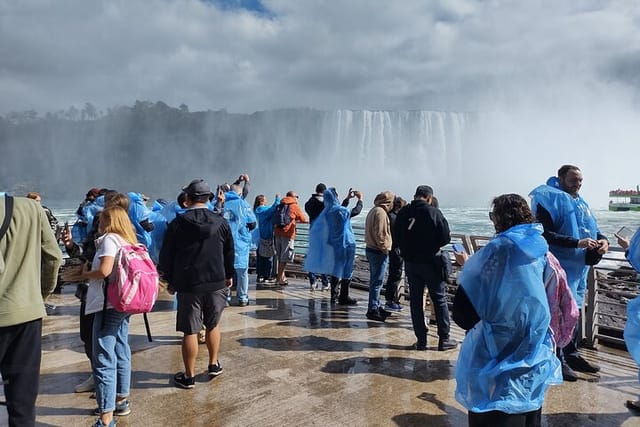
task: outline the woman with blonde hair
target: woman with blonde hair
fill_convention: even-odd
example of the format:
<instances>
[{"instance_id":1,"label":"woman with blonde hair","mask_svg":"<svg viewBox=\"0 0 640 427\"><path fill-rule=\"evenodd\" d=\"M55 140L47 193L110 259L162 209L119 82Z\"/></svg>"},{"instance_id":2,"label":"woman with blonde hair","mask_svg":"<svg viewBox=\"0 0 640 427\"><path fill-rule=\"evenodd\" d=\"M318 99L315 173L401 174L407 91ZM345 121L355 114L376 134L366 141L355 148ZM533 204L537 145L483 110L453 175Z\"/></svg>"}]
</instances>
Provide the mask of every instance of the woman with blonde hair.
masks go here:
<instances>
[{"instance_id":1,"label":"woman with blonde hair","mask_svg":"<svg viewBox=\"0 0 640 427\"><path fill-rule=\"evenodd\" d=\"M118 250L123 246L129 244L137 244L136 234L127 212L122 207L112 206L103 210L100 215L99 230L100 236L96 241L96 253L89 271L83 270L81 278L89 281L85 314L95 313L93 324L93 370L97 405L96 414L100 416L93 427L115 426L114 415L122 416L130 414L129 392L131 375L131 352L128 342L129 314L117 311L108 303L104 304L104 280L111 275Z\"/></svg>"}]
</instances>

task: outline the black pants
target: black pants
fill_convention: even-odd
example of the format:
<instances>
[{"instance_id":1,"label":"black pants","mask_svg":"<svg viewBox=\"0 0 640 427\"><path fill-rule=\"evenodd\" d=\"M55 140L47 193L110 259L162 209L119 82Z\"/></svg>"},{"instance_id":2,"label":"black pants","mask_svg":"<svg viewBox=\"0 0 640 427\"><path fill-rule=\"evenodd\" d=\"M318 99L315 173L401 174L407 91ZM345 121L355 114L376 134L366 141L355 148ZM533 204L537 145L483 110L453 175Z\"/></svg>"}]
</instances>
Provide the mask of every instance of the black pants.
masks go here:
<instances>
[{"instance_id":1,"label":"black pants","mask_svg":"<svg viewBox=\"0 0 640 427\"><path fill-rule=\"evenodd\" d=\"M91 363L92 368L93 366L92 358L93 352L93 322L95 313L84 315L86 303L84 299L81 301L80 312L80 337L84 345L85 354L86 354Z\"/></svg>"},{"instance_id":2,"label":"black pants","mask_svg":"<svg viewBox=\"0 0 640 427\"><path fill-rule=\"evenodd\" d=\"M577 326L574 330L571 341L563 348L557 347L556 350L556 354L558 358L561 362L564 362L566 356L579 356L578 345L579 341L578 332L578 328ZM581 322L581 316L578 320L578 326Z\"/></svg>"},{"instance_id":3,"label":"black pants","mask_svg":"<svg viewBox=\"0 0 640 427\"><path fill-rule=\"evenodd\" d=\"M520 414L509 414L499 411L493 411L482 413L469 412L468 415L469 427L541 427L541 408L537 410Z\"/></svg>"},{"instance_id":4,"label":"black pants","mask_svg":"<svg viewBox=\"0 0 640 427\"><path fill-rule=\"evenodd\" d=\"M433 264L422 264L405 262L405 270L410 289L409 293L410 299L410 306L411 316L414 332L416 336L418 345L426 345L427 335L428 328L425 323L424 304L424 296L425 286L429 291L429 295L433 303L437 322L438 333L439 339L448 339L450 331L450 314L448 308L448 303L445 285L442 276L442 272L440 268Z\"/></svg>"},{"instance_id":5,"label":"black pants","mask_svg":"<svg viewBox=\"0 0 640 427\"><path fill-rule=\"evenodd\" d=\"M385 288L385 296L386 302L398 302L398 287L402 277L403 261L402 257L400 256L399 249L395 248L389 252L389 256L388 273Z\"/></svg>"},{"instance_id":6,"label":"black pants","mask_svg":"<svg viewBox=\"0 0 640 427\"><path fill-rule=\"evenodd\" d=\"M0 327L0 372L2 376L10 427L34 426L36 417L35 404L38 393L41 358L41 345L42 319L37 319L32 321L12 326Z\"/></svg>"}]
</instances>

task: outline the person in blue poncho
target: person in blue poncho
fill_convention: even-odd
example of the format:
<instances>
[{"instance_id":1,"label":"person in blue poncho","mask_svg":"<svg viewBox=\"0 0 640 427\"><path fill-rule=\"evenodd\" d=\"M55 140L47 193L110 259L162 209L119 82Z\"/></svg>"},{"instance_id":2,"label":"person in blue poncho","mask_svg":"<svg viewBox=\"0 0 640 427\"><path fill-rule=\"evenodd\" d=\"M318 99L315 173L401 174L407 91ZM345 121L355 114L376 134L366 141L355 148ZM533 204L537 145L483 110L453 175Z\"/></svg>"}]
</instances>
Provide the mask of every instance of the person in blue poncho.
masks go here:
<instances>
[{"instance_id":1,"label":"person in blue poncho","mask_svg":"<svg viewBox=\"0 0 640 427\"><path fill-rule=\"evenodd\" d=\"M636 363L640 365L640 295L627 303L627 320L624 331L624 338L628 351L632 356ZM630 240L618 236L618 243L625 251L625 255L634 269L640 273L640 230L637 230ZM640 413L640 399L635 400L627 400L626 407Z\"/></svg>"},{"instance_id":2,"label":"person in blue poncho","mask_svg":"<svg viewBox=\"0 0 640 427\"><path fill-rule=\"evenodd\" d=\"M495 238L471 257L465 264L459 278L460 285L454 300L453 319L459 326L468 331L460 349L456 370L456 398L469 412L469 426L540 426L542 405L548 385L562 383L560 362L556 357L550 325L551 318L543 276L548 246L542 235L543 227L537 223L525 199L516 194L507 194L494 198L490 215L497 233Z\"/></svg>"},{"instance_id":3,"label":"person in blue poncho","mask_svg":"<svg viewBox=\"0 0 640 427\"><path fill-rule=\"evenodd\" d=\"M338 196L335 188L331 187L324 192L323 202L325 207L316 219L309 231L309 246L305 261L305 269L320 274L330 275L331 296L330 300L332 304L338 303L342 305L354 305L358 301L349 296L349 288L354 267L356 243L350 220L355 211L340 205ZM338 284L340 284L340 289L338 294Z\"/></svg>"},{"instance_id":4,"label":"person in blue poncho","mask_svg":"<svg viewBox=\"0 0 640 427\"><path fill-rule=\"evenodd\" d=\"M86 194L85 198L81 203L76 211L77 221L73 224L72 229L73 239L77 242L84 242L91 229L93 222L92 213L90 209L92 205L94 205L96 200L100 195L100 189L96 188L91 188Z\"/></svg>"},{"instance_id":5,"label":"person in blue poncho","mask_svg":"<svg viewBox=\"0 0 640 427\"><path fill-rule=\"evenodd\" d=\"M231 229L234 241L235 257L234 264L237 302L239 306L245 306L249 304L248 287L248 277L249 255L252 240L251 235L251 231L257 226L257 219L249 204L237 193L233 191L225 193L224 209L223 216L227 221Z\"/></svg>"},{"instance_id":6,"label":"person in blue poncho","mask_svg":"<svg viewBox=\"0 0 640 427\"><path fill-rule=\"evenodd\" d=\"M254 206L254 211L258 223L259 241L258 245L256 266L257 284L263 287L275 287L275 272L273 260L275 254L274 243L273 223L272 219L276 208L280 203L280 194L275 195L274 203L270 206L267 206L265 196L261 194L255 197Z\"/></svg>"},{"instance_id":7,"label":"person in blue poncho","mask_svg":"<svg viewBox=\"0 0 640 427\"><path fill-rule=\"evenodd\" d=\"M152 251L152 242L151 231L153 231L154 226L150 219L151 210L145 205L148 198L140 193L130 192L128 194L130 201L128 213L131 221L135 228L136 235L139 243L143 244L150 251Z\"/></svg>"},{"instance_id":8,"label":"person in blue poncho","mask_svg":"<svg viewBox=\"0 0 640 427\"><path fill-rule=\"evenodd\" d=\"M579 308L583 307L589 265L595 264L608 249L609 243L605 236L599 231L596 219L585 200L579 194L583 178L579 168L572 165L564 165L558 170L557 177L550 177L546 184L536 188L530 193L532 209L536 218L544 227L544 236L550 247L550 251L556 256L566 273L569 286ZM558 356L562 362L563 377L567 381L575 381L579 378L574 371L597 373L600 367L589 362L580 355L577 348L579 339L576 331L574 339L566 346L558 351Z\"/></svg>"}]
</instances>

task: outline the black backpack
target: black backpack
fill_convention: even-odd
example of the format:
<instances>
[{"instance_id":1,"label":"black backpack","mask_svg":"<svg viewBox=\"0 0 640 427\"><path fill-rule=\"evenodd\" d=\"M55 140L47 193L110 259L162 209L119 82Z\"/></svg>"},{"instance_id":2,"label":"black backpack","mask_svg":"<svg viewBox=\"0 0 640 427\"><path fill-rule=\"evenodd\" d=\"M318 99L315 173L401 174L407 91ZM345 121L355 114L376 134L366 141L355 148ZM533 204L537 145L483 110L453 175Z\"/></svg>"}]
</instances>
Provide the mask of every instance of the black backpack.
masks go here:
<instances>
[{"instance_id":1,"label":"black backpack","mask_svg":"<svg viewBox=\"0 0 640 427\"><path fill-rule=\"evenodd\" d=\"M277 205L273 216L273 223L275 227L281 228L285 227L291 223L292 219L290 215L290 205L282 203Z\"/></svg>"}]
</instances>

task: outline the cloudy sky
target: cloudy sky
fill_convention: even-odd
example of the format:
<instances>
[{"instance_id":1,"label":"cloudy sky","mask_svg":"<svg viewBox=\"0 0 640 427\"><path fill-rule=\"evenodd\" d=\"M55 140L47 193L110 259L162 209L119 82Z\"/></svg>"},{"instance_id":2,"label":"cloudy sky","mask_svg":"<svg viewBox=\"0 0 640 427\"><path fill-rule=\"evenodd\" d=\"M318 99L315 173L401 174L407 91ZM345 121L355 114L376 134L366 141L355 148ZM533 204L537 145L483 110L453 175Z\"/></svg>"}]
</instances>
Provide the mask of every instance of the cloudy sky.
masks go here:
<instances>
[{"instance_id":1,"label":"cloudy sky","mask_svg":"<svg viewBox=\"0 0 640 427\"><path fill-rule=\"evenodd\" d=\"M42 113L91 102L100 109L116 105L131 105L136 99L188 105L192 111L224 108L233 113L288 107L379 109L491 110L526 105L582 105L588 103L637 105L640 74L640 9L634 1L611 2L591 0L559 1L383 0L125 0L103 1L69 0L0 0L0 114L32 108Z\"/></svg>"},{"instance_id":2,"label":"cloudy sky","mask_svg":"<svg viewBox=\"0 0 640 427\"><path fill-rule=\"evenodd\" d=\"M224 109L242 113L281 108L309 107L318 109L427 110L481 113L482 135L467 141L467 153L479 166L454 180L471 194L526 193L565 163L579 164L585 175L584 193L606 207L608 189L640 184L636 171L640 148L640 7L636 1L575 0L569 1L443 0L122 0L100 1L74 0L0 0L0 114L33 109L41 114L91 103L102 110L119 105L133 105L135 100L162 101L172 106L187 104L191 111Z\"/></svg>"}]
</instances>

